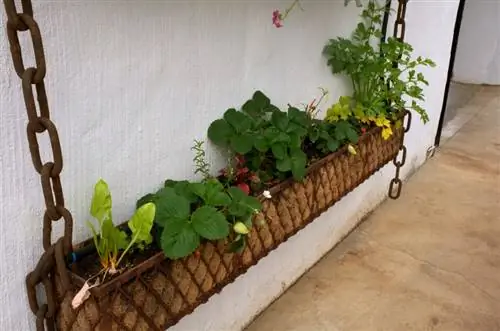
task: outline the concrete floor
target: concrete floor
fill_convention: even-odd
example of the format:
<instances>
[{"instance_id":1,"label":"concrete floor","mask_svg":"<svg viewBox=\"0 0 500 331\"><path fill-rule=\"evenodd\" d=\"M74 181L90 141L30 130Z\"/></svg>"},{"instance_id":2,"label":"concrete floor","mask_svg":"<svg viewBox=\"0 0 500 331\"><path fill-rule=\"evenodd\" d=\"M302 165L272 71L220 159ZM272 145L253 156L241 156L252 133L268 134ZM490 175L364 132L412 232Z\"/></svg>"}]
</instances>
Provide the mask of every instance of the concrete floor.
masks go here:
<instances>
[{"instance_id":1,"label":"concrete floor","mask_svg":"<svg viewBox=\"0 0 500 331\"><path fill-rule=\"evenodd\" d=\"M247 331L424 331L500 331L500 87L485 87L467 102L475 109L474 116L450 139L438 151L405 185L402 197L396 201L386 201L355 231L307 273L248 327Z\"/></svg>"}]
</instances>

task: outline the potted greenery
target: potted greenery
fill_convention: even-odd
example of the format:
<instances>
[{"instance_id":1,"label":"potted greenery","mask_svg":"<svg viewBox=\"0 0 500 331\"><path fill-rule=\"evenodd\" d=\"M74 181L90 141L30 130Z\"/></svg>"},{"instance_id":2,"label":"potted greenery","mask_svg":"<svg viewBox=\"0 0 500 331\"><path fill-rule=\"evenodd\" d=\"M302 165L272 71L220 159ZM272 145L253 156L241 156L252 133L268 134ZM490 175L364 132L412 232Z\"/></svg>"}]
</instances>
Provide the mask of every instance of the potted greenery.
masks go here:
<instances>
[{"instance_id":1,"label":"potted greenery","mask_svg":"<svg viewBox=\"0 0 500 331\"><path fill-rule=\"evenodd\" d=\"M403 130L401 119L404 109L410 108L419 113L425 123L428 119L426 112L416 102L423 99L421 84L428 84L422 74L415 71L418 66L434 66L431 60L419 58L411 60L412 46L392 38L378 47L372 45L373 38L380 38L381 11L371 1L362 14L363 22L359 24L351 39L339 38L330 40L323 52L334 74L347 74L353 83L353 95L342 97L326 111L326 118L319 118L320 104L327 92L323 91L321 97L300 108L289 105L283 111L259 90L238 109L232 107L210 124L207 135L211 142L228 154L228 164L214 177L206 160L202 142L194 142L196 172L204 177L200 181L166 180L159 189L138 199L136 215L129 222L128 233L113 226L111 219L111 197L103 182L98 183L90 212L99 222L99 231L92 226L94 238L83 245L95 247L89 258L96 265L94 273L82 269L82 261L73 262L72 275L74 290L67 292L56 281L61 308L57 313L57 322L60 330L164 330L207 300L278 246L303 228L396 156L402 144ZM84 280L96 273L100 275L100 282L91 286ZM72 304L79 293L83 299L78 305ZM137 219L144 225L138 233ZM86 293L77 291L86 286Z\"/></svg>"}]
</instances>

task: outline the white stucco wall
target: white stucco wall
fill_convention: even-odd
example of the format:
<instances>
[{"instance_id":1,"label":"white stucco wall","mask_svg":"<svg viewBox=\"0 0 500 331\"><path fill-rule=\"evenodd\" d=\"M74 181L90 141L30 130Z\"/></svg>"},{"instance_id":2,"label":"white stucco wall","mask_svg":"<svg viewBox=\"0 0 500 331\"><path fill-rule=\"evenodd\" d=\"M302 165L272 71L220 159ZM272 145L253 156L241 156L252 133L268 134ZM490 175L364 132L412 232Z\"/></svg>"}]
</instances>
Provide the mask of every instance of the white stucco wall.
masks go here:
<instances>
[{"instance_id":1,"label":"white stucco wall","mask_svg":"<svg viewBox=\"0 0 500 331\"><path fill-rule=\"evenodd\" d=\"M479 84L490 84L495 85L500 84L500 2L487 0L470 0L465 2L463 17L458 42L455 64L453 70L454 75L453 80L457 82Z\"/></svg>"},{"instance_id":2,"label":"white stucco wall","mask_svg":"<svg viewBox=\"0 0 500 331\"><path fill-rule=\"evenodd\" d=\"M319 85L330 90L329 103L347 91L343 80L330 74L321 55L321 49L328 38L351 33L360 10L352 4L345 8L342 1L301 1L306 12L294 11L284 29L275 29L270 22L272 9L286 7L288 1L110 1L94 2L58 1L34 1L34 10L44 37L48 71L46 82L52 117L59 129L65 162L62 178L67 204L75 218L74 241L78 242L89 237L89 231L85 227L93 185L100 176L109 183L113 196L115 220L130 216L137 198L156 189L165 178L193 178L190 147L194 138L203 139L210 122L221 115L226 108L241 105L257 89L263 90L278 105L306 102L317 95ZM1 180L0 233L0 330L19 331L34 330L34 320L26 300L24 277L35 265L42 251L41 236L43 201L38 176L32 167L25 135L26 116L18 77L13 70L5 34L5 15L2 10L0 37L0 176ZM240 329L326 252L368 212L384 198L394 167L387 166L296 236L284 244L238 280L171 329L178 331L231 331ZM426 91L430 123L425 127L415 119L407 140L409 153L404 175L424 162L426 149L432 145L437 126L445 81L457 1L415 1L409 3L406 35L418 54L432 58L439 64L436 69L425 71L431 86ZM215 171L223 163L210 148Z\"/></svg>"}]
</instances>

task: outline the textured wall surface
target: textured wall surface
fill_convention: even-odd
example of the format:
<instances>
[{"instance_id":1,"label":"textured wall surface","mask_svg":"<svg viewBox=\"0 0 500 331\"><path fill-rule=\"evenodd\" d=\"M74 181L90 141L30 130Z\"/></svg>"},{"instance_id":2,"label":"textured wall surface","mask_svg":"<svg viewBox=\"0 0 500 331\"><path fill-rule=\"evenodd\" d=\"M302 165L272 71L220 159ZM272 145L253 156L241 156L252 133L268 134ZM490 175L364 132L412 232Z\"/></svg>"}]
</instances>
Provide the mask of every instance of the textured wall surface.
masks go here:
<instances>
[{"instance_id":1,"label":"textured wall surface","mask_svg":"<svg viewBox=\"0 0 500 331\"><path fill-rule=\"evenodd\" d=\"M454 81L465 83L500 85L500 1L475 0L477 1L465 1L464 12L459 37L455 63L453 70L454 74Z\"/></svg>"},{"instance_id":2,"label":"textured wall surface","mask_svg":"<svg viewBox=\"0 0 500 331\"><path fill-rule=\"evenodd\" d=\"M109 183L113 196L115 221L123 221L131 215L137 198L157 188L165 178L192 178L192 139L204 139L209 123L231 106L240 106L257 89L262 89L278 105L306 103L317 95L319 85L330 90L329 104L348 91L345 79L330 75L320 50L329 37L349 34L355 26L359 9L352 4L345 8L342 1L301 0L305 12L296 11L291 14L285 28L277 29L271 25L272 9L285 7L291 2L243 1L62 1L34 1L34 10L44 37L48 70L46 85L53 119L58 127L64 155L63 184L68 208L73 212L75 221L74 241L78 242L90 236L85 226L93 185L101 176ZM26 117L19 80L13 70L5 34L5 12L0 17L0 170L0 287L0 330L34 330L34 319L27 305L24 283L25 274L34 267L42 251L41 236L43 201L38 177L31 163L25 133ZM239 330L255 315L325 253L369 211L385 197L388 183L395 169L387 166L311 225L267 257L234 284L229 286L172 329L182 331L216 330L221 331ZM425 72L431 85L427 90L426 106L432 122L425 126L415 120L407 139L409 153L404 175L424 162L426 150L433 142L439 118L456 9L458 1L415 1L409 3L406 38L415 46L416 53L434 58L439 67ZM216 171L223 161L215 150L209 146L209 155ZM41 146L48 147L46 136L40 139ZM34 61L27 55L26 62L30 64ZM23 43L29 49L28 40L23 38ZM51 156L45 149L44 160Z\"/></svg>"}]
</instances>

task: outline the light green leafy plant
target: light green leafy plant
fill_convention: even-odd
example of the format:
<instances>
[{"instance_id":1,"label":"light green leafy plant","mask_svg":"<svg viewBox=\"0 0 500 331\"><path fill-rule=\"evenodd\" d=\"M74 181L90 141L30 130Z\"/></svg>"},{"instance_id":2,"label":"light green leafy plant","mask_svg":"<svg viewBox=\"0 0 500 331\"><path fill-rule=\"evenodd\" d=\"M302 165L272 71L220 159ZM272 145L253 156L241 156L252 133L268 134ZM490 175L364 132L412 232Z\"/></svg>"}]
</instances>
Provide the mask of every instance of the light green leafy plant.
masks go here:
<instances>
[{"instance_id":1,"label":"light green leafy plant","mask_svg":"<svg viewBox=\"0 0 500 331\"><path fill-rule=\"evenodd\" d=\"M86 222L92 232L94 242L103 270L107 273L113 274L117 272L117 268L124 257L131 248L135 246L142 248L152 242L151 231L156 210L154 203L149 202L138 208L133 216L128 222L128 227L132 233L129 237L125 231L118 229L113 223L112 216L112 201L110 192L107 183L101 179L95 184L94 193L91 204L90 213L98 222L99 231L97 231L95 226L89 221Z\"/></svg>"},{"instance_id":2,"label":"light green leafy plant","mask_svg":"<svg viewBox=\"0 0 500 331\"><path fill-rule=\"evenodd\" d=\"M417 72L418 67L434 67L435 63L431 60L419 56L415 58L412 57L413 47L408 43L393 37L389 38L378 46L373 46L382 36L381 25L385 6L377 6L376 1L370 0L361 15L362 21L358 25L350 39L340 37L335 39L331 39L322 51L327 58L327 62L334 74L343 73L350 77L354 91L350 107L357 110L357 116L367 118L395 119L398 112L404 109L413 109L418 113L425 124L429 120L427 112L417 103L424 100L423 85L429 85L422 72ZM342 115L341 110L349 111L341 107L336 108L338 115Z\"/></svg>"}]
</instances>

